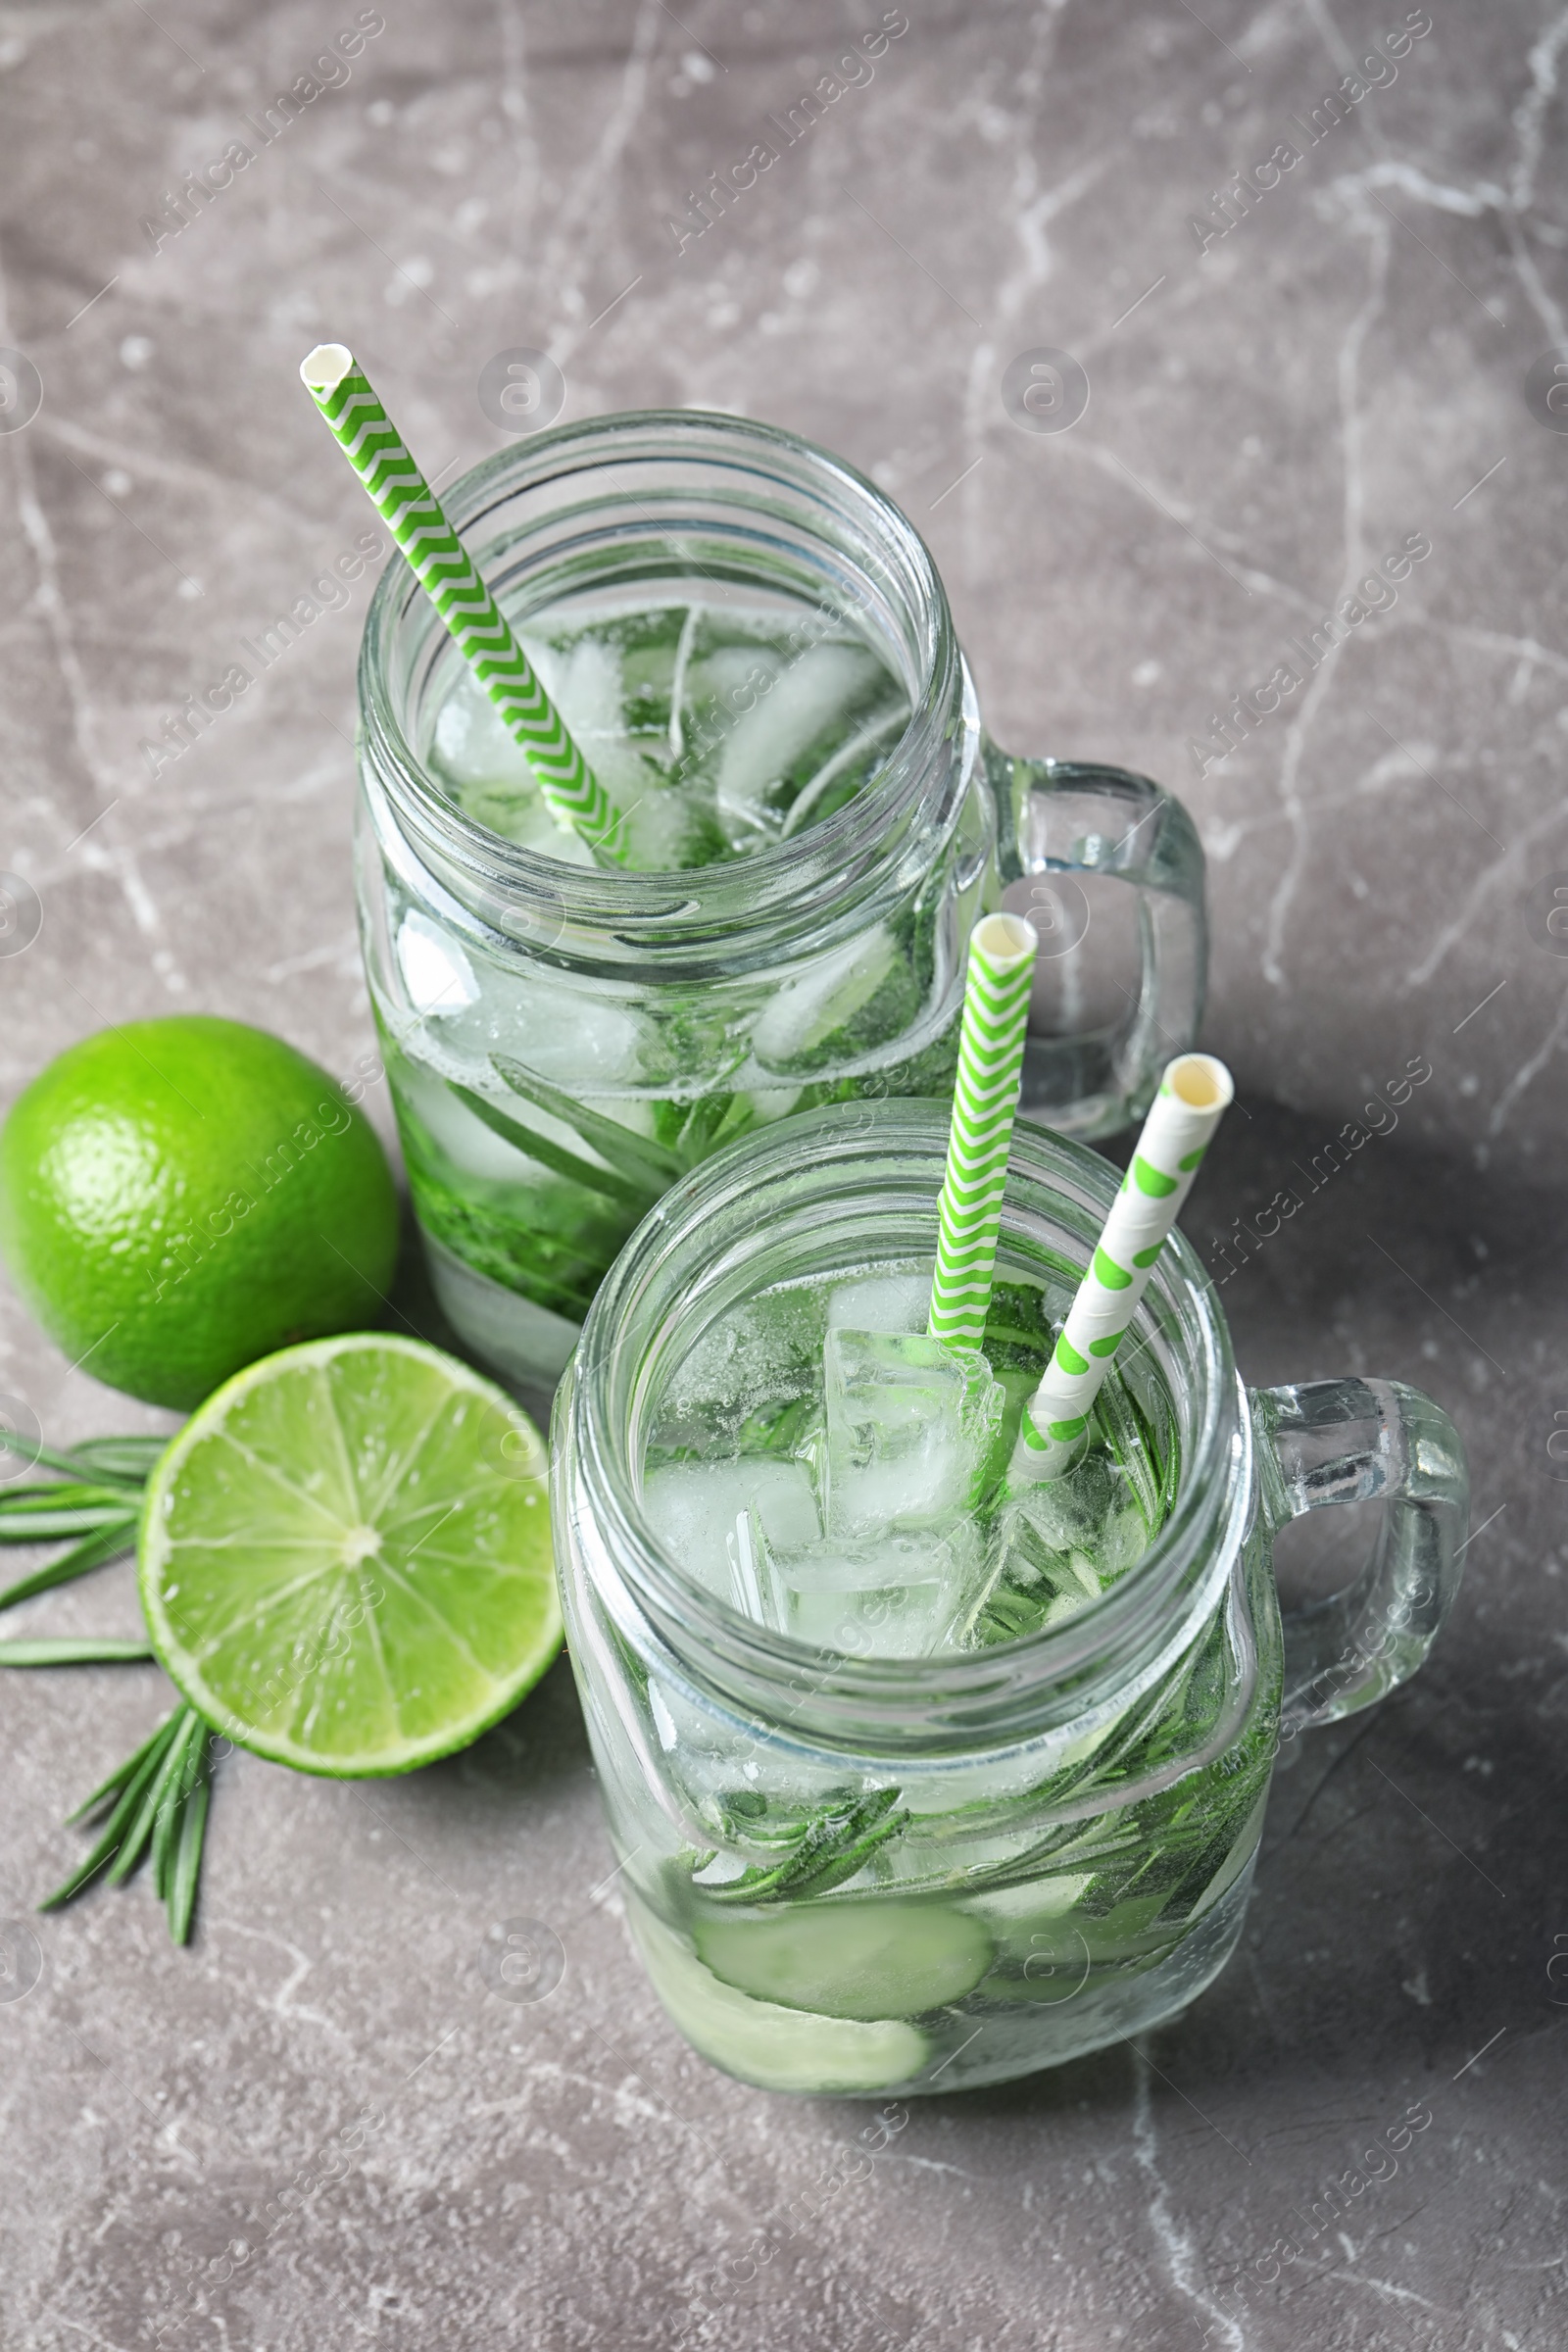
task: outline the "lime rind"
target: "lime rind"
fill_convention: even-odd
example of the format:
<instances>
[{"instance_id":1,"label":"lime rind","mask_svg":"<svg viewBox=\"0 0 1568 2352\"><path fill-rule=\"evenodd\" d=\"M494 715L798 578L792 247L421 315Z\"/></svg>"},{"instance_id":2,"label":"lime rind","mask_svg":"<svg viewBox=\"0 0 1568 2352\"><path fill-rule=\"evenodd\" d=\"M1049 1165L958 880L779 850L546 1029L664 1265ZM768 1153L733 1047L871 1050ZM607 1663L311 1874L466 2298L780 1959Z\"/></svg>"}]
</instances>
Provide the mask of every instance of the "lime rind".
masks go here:
<instances>
[{"instance_id":1,"label":"lime rind","mask_svg":"<svg viewBox=\"0 0 1568 2352\"><path fill-rule=\"evenodd\" d=\"M73 1361L89 1352L94 1377L160 1403L190 1410L231 1373L285 1344L361 1328L377 1315L397 1259L400 1210L385 1152L370 1123L334 1078L276 1037L213 1015L177 1015L107 1028L67 1049L21 1093L0 1129L0 1246L24 1298Z\"/></svg>"},{"instance_id":2,"label":"lime rind","mask_svg":"<svg viewBox=\"0 0 1568 2352\"><path fill-rule=\"evenodd\" d=\"M187 1700L235 1741L273 1761L325 1777L383 1777L408 1771L464 1747L516 1705L557 1655L564 1636L550 1544L545 1447L532 1425L502 1390L424 1343L380 1333L315 1341L263 1359L217 1390L169 1446L149 1483L140 1533L140 1591L149 1632L165 1668Z\"/></svg>"}]
</instances>

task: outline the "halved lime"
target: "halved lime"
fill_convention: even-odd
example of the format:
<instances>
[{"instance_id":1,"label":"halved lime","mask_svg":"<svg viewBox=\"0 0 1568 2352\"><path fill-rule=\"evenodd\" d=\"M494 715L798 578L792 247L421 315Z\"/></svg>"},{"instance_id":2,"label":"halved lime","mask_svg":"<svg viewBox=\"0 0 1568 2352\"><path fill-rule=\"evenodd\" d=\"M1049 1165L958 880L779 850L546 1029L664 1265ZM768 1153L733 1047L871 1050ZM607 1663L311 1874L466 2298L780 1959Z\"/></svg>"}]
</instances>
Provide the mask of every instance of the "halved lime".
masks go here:
<instances>
[{"instance_id":1,"label":"halved lime","mask_svg":"<svg viewBox=\"0 0 1568 2352\"><path fill-rule=\"evenodd\" d=\"M532 1423L501 1389L423 1342L366 1333L314 1342L266 1357L220 1387L174 1439L149 1481L140 1536L140 1590L147 1626L162 1662L186 1699L235 1741L284 1765L333 1778L401 1774L466 1745L514 1706L557 1655L563 1633L549 1532L545 1446Z\"/></svg>"}]
</instances>

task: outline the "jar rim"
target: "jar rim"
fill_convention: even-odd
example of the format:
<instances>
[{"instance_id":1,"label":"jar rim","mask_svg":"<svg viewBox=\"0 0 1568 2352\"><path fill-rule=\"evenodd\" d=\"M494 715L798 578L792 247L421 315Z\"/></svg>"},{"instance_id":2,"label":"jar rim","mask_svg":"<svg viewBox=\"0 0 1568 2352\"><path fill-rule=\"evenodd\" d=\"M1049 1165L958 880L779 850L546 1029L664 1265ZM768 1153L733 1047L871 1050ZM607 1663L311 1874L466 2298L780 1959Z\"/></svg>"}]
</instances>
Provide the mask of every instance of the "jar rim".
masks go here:
<instances>
[{"instance_id":1,"label":"jar rim","mask_svg":"<svg viewBox=\"0 0 1568 2352\"><path fill-rule=\"evenodd\" d=\"M844 1103L798 1115L717 1153L675 1189L634 1233L599 1293L584 1327L560 1426L577 1507L596 1521L603 1540L593 1547L621 1591L601 1597L630 1609L684 1670L726 1702L766 1712L768 1691L798 1690L807 1677L811 1699L789 1710L801 1728L839 1745L908 1745L899 1727L912 1722L918 1748L1036 1736L1070 1723L1170 1642L1172 1621L1209 1603L1233 1566L1250 1488L1250 1437L1225 1320L1201 1261L1179 1231L1169 1237L1138 1314L1154 1336L1179 1338L1190 1407L1178 1494L1170 1516L1140 1559L1102 1595L1060 1624L986 1649L915 1659L844 1656L761 1627L694 1580L662 1545L639 1499L641 1447L649 1402L648 1327L678 1297L687 1323L746 1260L748 1207L754 1237L778 1230L764 1196L794 1178L806 1199L910 1175L928 1203L932 1245L949 1112L940 1102ZM1050 1246L1086 1264L1120 1179L1114 1164L1068 1139L1021 1122L1012 1137L1001 1254L1023 1258L1042 1246L1043 1202L1054 1212ZM703 1234L715 1236L719 1254L701 1261Z\"/></svg>"},{"instance_id":2,"label":"jar rim","mask_svg":"<svg viewBox=\"0 0 1568 2352\"><path fill-rule=\"evenodd\" d=\"M842 564L875 574L918 657L918 692L906 673L911 712L867 787L822 823L736 859L691 871L624 873L561 860L497 837L436 789L407 722L411 642L455 665L462 660L408 565L393 561L382 573L367 612L359 662L362 763L410 830L493 902L498 891L516 904L528 938L581 944L600 939L682 962L681 978L704 978L704 952L722 945L725 970L733 970L736 935L749 936L757 962L786 951L791 937L850 909L901 863L906 840L953 817L971 767L978 723L969 714L961 777L939 756L959 708L972 699L940 575L919 532L887 494L845 460L781 426L701 410L622 412L546 429L489 457L441 492L445 510L496 583L483 527L506 512L508 549L524 545L529 495L539 494L539 531L579 509L552 503L564 484L581 478L585 505L615 496L647 513L658 470L701 477L729 506L788 502L792 525ZM615 477L638 481L641 500L615 488ZM748 478L757 488L750 503L737 490Z\"/></svg>"}]
</instances>

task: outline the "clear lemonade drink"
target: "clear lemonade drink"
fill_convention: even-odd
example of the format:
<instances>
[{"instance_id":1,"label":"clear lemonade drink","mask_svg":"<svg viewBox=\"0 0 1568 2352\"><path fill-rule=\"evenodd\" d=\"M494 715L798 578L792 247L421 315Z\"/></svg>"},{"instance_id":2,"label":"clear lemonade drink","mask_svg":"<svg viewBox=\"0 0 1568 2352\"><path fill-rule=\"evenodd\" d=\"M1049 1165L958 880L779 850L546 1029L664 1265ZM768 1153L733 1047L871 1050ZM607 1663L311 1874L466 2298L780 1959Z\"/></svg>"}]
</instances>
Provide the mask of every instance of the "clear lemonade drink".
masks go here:
<instances>
[{"instance_id":1,"label":"clear lemonade drink","mask_svg":"<svg viewBox=\"0 0 1568 2352\"><path fill-rule=\"evenodd\" d=\"M414 899L392 910L399 1002L376 995L411 1186L424 1233L464 1264L570 1330L632 1229L667 1187L718 1147L793 1111L858 1096L943 1095L951 1088L958 1014L953 955L978 903L974 856L956 903L951 857L892 921L874 923L784 986L758 985L743 1005L716 1006L710 989L669 984L655 1008L619 993L598 999L494 961ZM676 578L630 603L534 614L517 636L574 739L624 817L625 871L660 876L729 865L822 826L860 794L910 715L903 686L853 619L819 608L727 600L714 582ZM595 863L588 847L554 822L524 755L479 684L460 666L429 729L427 768L453 807L500 840L580 867Z\"/></svg>"},{"instance_id":2,"label":"clear lemonade drink","mask_svg":"<svg viewBox=\"0 0 1568 2352\"><path fill-rule=\"evenodd\" d=\"M754 1757L716 1778L700 1802L712 1841L627 1876L636 1930L656 1984L701 2048L739 2071L777 2064L780 2042L832 2079L915 2087L973 2044L961 2081L1007 2068L1050 2012L1072 2047L1114 2036L1141 1977L1159 1968L1172 2006L1201 1980L1245 1891L1270 1767L1270 1676L1250 1692L1251 1729L1205 1764L1197 1763L1237 1697L1235 1630L1220 1610L1168 1683L1025 1789L975 1783L968 1803L925 1814L904 1789L809 1791ZM981 1359L924 1337L931 1267L877 1267L767 1291L720 1321L680 1372L648 1446L644 1499L650 1520L674 1556L735 1606L800 1641L856 1657L939 1660L1016 1641L1075 1617L1134 1567L1170 1512L1181 1468L1174 1418L1157 1375L1112 1375L1100 1397L1089 1450L1067 1476L1006 1499L1005 1475L1025 1398L1040 1382L1070 1292L1016 1281L998 1285Z\"/></svg>"},{"instance_id":3,"label":"clear lemonade drink","mask_svg":"<svg viewBox=\"0 0 1568 2352\"><path fill-rule=\"evenodd\" d=\"M1186 811L1149 780L1097 764L1009 757L990 742L930 553L891 501L827 452L750 420L681 412L606 417L534 435L459 479L441 503L621 826L611 863L555 821L523 754L407 564L390 566L371 601L361 657L359 895L366 963L432 1278L447 1313L468 1346L518 1378L559 1375L613 1255L651 1204L722 1145L836 1100L950 1096L969 929L1009 892L1028 898L1044 936L1024 1097L1033 1113L1082 1137L1116 1132L1145 1106L1171 1038L1191 1037L1201 1000L1205 948L1201 853Z\"/></svg>"},{"instance_id":4,"label":"clear lemonade drink","mask_svg":"<svg viewBox=\"0 0 1568 2352\"><path fill-rule=\"evenodd\" d=\"M1040 1484L1021 1474L1013 1445L1118 1192L1118 1172L1083 1148L1024 1125L1014 1129L990 1309L978 1350L925 1336L948 1121L942 1105L898 1102L834 1107L761 1131L699 1170L633 1238L601 1292L557 1399L552 1447L553 1524L570 1644L619 1868L614 1883L654 1984L675 2024L710 2060L760 2087L810 2092L948 2091L1051 2066L1137 2032L1186 2005L1226 1963L1241 1931L1279 1740L1370 1703L1419 1667L1458 1584L1467 1492L1462 1449L1440 1408L1400 1384L1350 1378L1247 1393L1211 1285L1178 1232L1165 1243L1066 1473ZM1282 1618L1271 1565L1274 1534L1291 1514L1374 1494L1388 1505L1377 1550L1335 1601Z\"/></svg>"}]
</instances>

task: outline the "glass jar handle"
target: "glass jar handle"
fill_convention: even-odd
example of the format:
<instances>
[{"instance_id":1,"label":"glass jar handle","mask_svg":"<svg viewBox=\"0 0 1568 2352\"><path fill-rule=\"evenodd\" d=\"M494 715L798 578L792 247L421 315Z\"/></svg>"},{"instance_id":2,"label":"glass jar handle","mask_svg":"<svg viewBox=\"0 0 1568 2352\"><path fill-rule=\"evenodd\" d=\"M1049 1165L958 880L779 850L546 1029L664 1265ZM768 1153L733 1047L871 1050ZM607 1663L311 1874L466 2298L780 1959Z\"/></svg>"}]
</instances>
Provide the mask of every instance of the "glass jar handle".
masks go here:
<instances>
[{"instance_id":1,"label":"glass jar handle","mask_svg":"<svg viewBox=\"0 0 1568 2352\"><path fill-rule=\"evenodd\" d=\"M1014 757L984 739L983 760L999 817L999 865L1007 908L1028 915L1043 936L1020 1098L1023 1113L1083 1140L1114 1133L1145 1113L1166 1061L1193 1046L1203 1006L1207 954L1203 852L1183 804L1148 778L1107 765ZM1112 878L1135 889L1138 956L1121 957L1091 939L1095 885L1089 878Z\"/></svg>"},{"instance_id":2,"label":"glass jar handle","mask_svg":"<svg viewBox=\"0 0 1568 2352\"><path fill-rule=\"evenodd\" d=\"M1284 1675L1281 1727L1286 1736L1357 1712L1407 1680L1419 1668L1446 1620L1457 1591L1468 1516L1469 1483L1463 1446L1448 1416L1425 1394L1399 1382L1344 1378L1251 1392L1251 1406L1259 1440L1262 1512L1272 1534L1292 1517L1328 1505L1377 1498L1386 1502L1382 1528L1365 1570L1336 1595L1284 1613Z\"/></svg>"}]
</instances>

